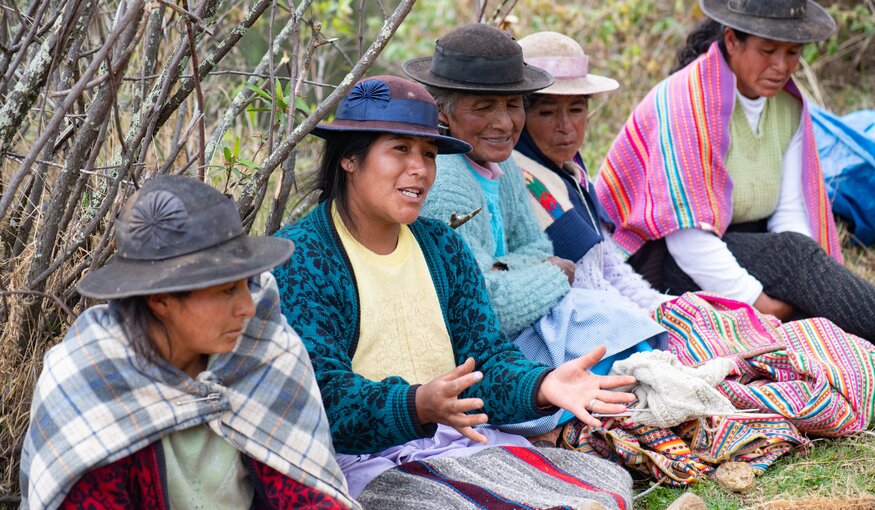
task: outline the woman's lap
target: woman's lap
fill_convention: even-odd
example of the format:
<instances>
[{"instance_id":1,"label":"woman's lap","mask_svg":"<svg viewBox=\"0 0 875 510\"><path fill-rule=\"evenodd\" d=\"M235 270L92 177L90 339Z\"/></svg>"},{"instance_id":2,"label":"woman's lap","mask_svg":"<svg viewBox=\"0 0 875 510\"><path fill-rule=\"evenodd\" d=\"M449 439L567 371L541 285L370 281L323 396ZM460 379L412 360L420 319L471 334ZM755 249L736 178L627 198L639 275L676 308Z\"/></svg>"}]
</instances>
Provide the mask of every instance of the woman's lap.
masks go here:
<instances>
[{"instance_id":1,"label":"woman's lap","mask_svg":"<svg viewBox=\"0 0 875 510\"><path fill-rule=\"evenodd\" d=\"M875 342L875 286L861 278L834 260L812 238L793 232L773 233L727 232L722 238L741 266L762 283L766 294L791 304L803 317L825 317L849 332ZM663 291L678 294L689 291L702 290L677 265L671 256L667 255L663 264L662 280L659 286Z\"/></svg>"}]
</instances>

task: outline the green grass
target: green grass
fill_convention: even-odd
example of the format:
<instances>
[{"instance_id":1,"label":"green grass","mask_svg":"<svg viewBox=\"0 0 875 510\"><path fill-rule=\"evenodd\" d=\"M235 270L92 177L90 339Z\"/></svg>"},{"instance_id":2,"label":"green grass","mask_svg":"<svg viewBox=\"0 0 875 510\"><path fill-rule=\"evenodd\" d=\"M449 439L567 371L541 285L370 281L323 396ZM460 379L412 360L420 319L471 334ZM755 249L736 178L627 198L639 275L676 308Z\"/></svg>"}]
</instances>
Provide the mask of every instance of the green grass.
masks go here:
<instances>
[{"instance_id":1,"label":"green grass","mask_svg":"<svg viewBox=\"0 0 875 510\"><path fill-rule=\"evenodd\" d=\"M712 480L684 489L659 487L636 501L634 509L647 510L663 510L688 489L707 502L709 510L731 510L756 507L775 500L789 500L797 502L788 508L801 505L800 500L817 497L838 500L821 506L822 510L846 508L850 503L840 501L875 496L875 432L866 432L855 436L839 439L817 439L808 453L798 451L785 455L757 479L756 488L751 493L744 495L731 494L724 491ZM641 492L654 484L652 480L636 482L636 492ZM866 508L875 508L874 501Z\"/></svg>"}]
</instances>

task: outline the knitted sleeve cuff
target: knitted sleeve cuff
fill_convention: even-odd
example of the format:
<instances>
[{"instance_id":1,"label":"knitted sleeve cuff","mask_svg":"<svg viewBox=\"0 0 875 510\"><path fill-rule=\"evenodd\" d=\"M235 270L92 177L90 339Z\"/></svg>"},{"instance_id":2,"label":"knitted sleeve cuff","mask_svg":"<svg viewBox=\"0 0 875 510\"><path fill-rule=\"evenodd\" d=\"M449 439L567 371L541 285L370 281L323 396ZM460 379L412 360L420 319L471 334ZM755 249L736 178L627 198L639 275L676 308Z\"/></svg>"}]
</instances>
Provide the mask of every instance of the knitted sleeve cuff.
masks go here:
<instances>
[{"instance_id":1,"label":"knitted sleeve cuff","mask_svg":"<svg viewBox=\"0 0 875 510\"><path fill-rule=\"evenodd\" d=\"M530 392L530 402L531 408L537 417L549 416L560 410L558 406L550 405L543 407L539 406L537 402L537 397L544 380L548 374L555 369L544 367L536 377L533 382Z\"/></svg>"},{"instance_id":2,"label":"knitted sleeve cuff","mask_svg":"<svg viewBox=\"0 0 875 510\"><path fill-rule=\"evenodd\" d=\"M433 437L437 429L437 424L433 423L429 423L423 424L421 423L416 410L415 399L416 392L421 385L420 384L410 385L407 395L407 407L414 432L418 438L422 438Z\"/></svg>"}]
</instances>

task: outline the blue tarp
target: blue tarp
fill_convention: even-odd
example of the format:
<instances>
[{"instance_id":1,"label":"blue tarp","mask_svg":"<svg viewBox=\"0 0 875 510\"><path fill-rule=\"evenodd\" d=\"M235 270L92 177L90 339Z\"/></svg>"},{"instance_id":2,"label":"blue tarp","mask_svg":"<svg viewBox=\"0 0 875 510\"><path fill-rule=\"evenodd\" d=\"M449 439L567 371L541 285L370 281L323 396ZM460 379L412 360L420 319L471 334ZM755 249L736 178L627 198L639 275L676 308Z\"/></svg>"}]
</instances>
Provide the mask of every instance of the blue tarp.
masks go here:
<instances>
[{"instance_id":1,"label":"blue tarp","mask_svg":"<svg viewBox=\"0 0 875 510\"><path fill-rule=\"evenodd\" d=\"M866 246L875 243L875 110L861 110L839 117L827 111L812 106L811 110L815 137L829 196L832 201L834 213L848 221L855 238Z\"/></svg>"}]
</instances>

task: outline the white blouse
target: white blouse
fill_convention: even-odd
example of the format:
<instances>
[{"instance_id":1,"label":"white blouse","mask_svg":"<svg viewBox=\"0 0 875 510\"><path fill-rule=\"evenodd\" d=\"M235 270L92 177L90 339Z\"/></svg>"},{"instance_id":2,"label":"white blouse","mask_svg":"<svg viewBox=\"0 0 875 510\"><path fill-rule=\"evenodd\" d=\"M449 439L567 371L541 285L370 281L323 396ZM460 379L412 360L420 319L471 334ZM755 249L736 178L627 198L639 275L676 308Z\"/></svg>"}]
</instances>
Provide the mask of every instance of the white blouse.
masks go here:
<instances>
[{"instance_id":1,"label":"white blouse","mask_svg":"<svg viewBox=\"0 0 875 510\"><path fill-rule=\"evenodd\" d=\"M698 229L693 228L680 230L666 236L667 249L679 266L701 288L751 305L763 291L762 284L741 267L722 239L711 233ZM812 237L802 194L802 123L791 140L783 158L781 187L779 201L775 211L768 221L767 228L769 232L794 231ZM753 131L759 133L759 121L766 104L766 98L748 99L736 91L737 98Z\"/></svg>"}]
</instances>

